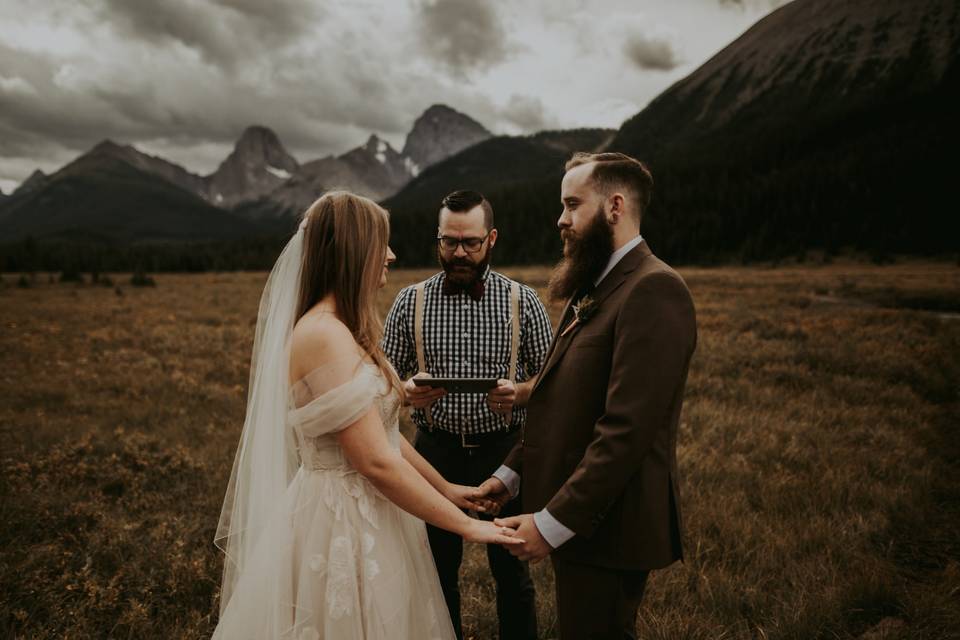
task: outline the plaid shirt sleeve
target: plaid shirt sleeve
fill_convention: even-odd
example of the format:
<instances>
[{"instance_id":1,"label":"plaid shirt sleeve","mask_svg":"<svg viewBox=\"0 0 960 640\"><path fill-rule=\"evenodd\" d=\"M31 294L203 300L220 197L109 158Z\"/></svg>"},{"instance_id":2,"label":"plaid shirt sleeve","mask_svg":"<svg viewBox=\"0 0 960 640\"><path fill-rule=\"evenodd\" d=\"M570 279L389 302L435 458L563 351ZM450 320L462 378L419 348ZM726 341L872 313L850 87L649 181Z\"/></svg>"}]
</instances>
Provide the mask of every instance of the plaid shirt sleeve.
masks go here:
<instances>
[{"instance_id":1,"label":"plaid shirt sleeve","mask_svg":"<svg viewBox=\"0 0 960 640\"><path fill-rule=\"evenodd\" d=\"M535 291L526 285L521 285L522 320L521 345L518 359L527 376L531 377L537 374L543 366L546 355L553 337L552 329L549 318Z\"/></svg>"},{"instance_id":2,"label":"plaid shirt sleeve","mask_svg":"<svg viewBox=\"0 0 960 640\"><path fill-rule=\"evenodd\" d=\"M402 381L416 373L417 363L412 324L407 318L411 315L414 298L414 287L405 287L397 296L386 318L383 339L381 345L385 355L397 372Z\"/></svg>"}]
</instances>

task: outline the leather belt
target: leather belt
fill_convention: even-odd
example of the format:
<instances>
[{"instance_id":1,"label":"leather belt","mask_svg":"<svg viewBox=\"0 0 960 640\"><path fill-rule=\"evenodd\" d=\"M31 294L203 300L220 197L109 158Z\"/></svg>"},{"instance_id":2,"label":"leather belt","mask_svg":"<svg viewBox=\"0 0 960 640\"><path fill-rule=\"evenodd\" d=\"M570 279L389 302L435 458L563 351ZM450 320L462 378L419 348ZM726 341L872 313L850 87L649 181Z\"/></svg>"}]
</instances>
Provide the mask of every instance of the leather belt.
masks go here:
<instances>
[{"instance_id":1,"label":"leather belt","mask_svg":"<svg viewBox=\"0 0 960 640\"><path fill-rule=\"evenodd\" d=\"M467 449L479 448L487 444L491 444L520 431L520 427L512 427L508 429L504 429L491 432L470 434L449 432L438 428L432 429L428 429L421 427L417 427L419 431L430 437L433 437L451 446L455 445Z\"/></svg>"}]
</instances>

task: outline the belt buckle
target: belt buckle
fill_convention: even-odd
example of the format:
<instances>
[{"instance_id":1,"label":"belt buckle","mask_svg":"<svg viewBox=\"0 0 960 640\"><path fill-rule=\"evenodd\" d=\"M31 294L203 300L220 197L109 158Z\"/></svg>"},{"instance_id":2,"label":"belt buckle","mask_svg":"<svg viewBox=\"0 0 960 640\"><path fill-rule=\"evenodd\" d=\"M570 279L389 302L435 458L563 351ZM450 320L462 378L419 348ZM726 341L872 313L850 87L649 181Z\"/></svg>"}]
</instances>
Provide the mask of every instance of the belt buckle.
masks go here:
<instances>
[{"instance_id":1,"label":"belt buckle","mask_svg":"<svg viewBox=\"0 0 960 640\"><path fill-rule=\"evenodd\" d=\"M467 444L466 437L467 434L461 432L461 444L462 448L470 449L473 448L478 448L481 446L478 444Z\"/></svg>"}]
</instances>

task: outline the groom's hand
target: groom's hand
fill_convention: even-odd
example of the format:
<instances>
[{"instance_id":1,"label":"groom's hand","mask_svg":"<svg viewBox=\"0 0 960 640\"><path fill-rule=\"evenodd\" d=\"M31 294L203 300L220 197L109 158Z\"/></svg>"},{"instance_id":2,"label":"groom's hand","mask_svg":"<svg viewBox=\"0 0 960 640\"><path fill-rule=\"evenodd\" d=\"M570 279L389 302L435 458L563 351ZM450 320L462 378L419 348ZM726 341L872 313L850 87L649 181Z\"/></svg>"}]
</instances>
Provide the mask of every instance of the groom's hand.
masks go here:
<instances>
[{"instance_id":1,"label":"groom's hand","mask_svg":"<svg viewBox=\"0 0 960 640\"><path fill-rule=\"evenodd\" d=\"M475 489L472 499L483 503L486 508L486 513L494 515L498 514L500 510L511 498L509 491L502 481L495 477L490 477Z\"/></svg>"},{"instance_id":2,"label":"groom's hand","mask_svg":"<svg viewBox=\"0 0 960 640\"><path fill-rule=\"evenodd\" d=\"M428 378L433 377L428 373L424 372L420 372L410 379L404 384L404 391L408 404L417 409L422 409L429 406L445 395L446 391L442 388L437 388L426 386L417 386L414 382L414 378Z\"/></svg>"},{"instance_id":3,"label":"groom's hand","mask_svg":"<svg viewBox=\"0 0 960 640\"><path fill-rule=\"evenodd\" d=\"M494 520L494 525L508 527L516 530L516 537L523 539L525 543L517 545L505 546L509 552L520 560L535 564L547 556L553 549L542 536L534 521L533 514L521 514L521 515L505 518L498 518Z\"/></svg>"}]
</instances>

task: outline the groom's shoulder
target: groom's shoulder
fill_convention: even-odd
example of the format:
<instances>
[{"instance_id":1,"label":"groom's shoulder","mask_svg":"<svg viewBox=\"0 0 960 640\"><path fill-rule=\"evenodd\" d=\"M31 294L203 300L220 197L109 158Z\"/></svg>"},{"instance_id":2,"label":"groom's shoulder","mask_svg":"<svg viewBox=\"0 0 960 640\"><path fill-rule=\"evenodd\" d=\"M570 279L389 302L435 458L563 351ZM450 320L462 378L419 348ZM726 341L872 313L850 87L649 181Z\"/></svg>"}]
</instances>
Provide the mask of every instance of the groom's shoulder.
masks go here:
<instances>
[{"instance_id":1,"label":"groom's shoulder","mask_svg":"<svg viewBox=\"0 0 960 640\"><path fill-rule=\"evenodd\" d=\"M640 268L634 272L630 289L631 293L635 295L648 295L652 293L671 293L689 298L690 294L686 283L682 276L672 267L651 253L643 262Z\"/></svg>"}]
</instances>

